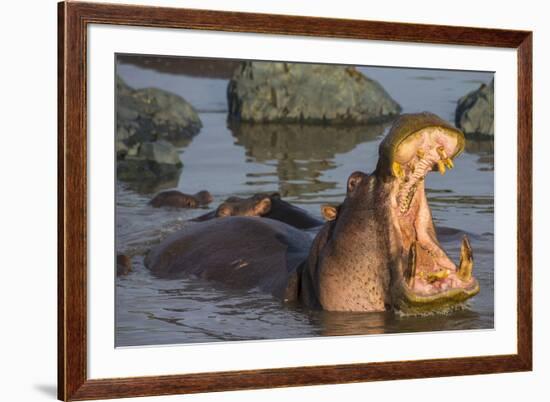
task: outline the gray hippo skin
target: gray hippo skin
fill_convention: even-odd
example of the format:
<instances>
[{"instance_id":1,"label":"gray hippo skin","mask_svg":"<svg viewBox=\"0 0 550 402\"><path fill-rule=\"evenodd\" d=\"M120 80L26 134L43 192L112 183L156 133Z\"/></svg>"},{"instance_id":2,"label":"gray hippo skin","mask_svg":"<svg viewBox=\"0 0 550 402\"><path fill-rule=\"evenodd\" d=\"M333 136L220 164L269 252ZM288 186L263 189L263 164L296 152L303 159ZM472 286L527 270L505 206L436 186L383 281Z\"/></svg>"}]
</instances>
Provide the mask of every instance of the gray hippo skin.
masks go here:
<instances>
[{"instance_id":1,"label":"gray hippo skin","mask_svg":"<svg viewBox=\"0 0 550 402\"><path fill-rule=\"evenodd\" d=\"M180 278L190 275L222 283L230 287L247 289L256 288L272 294L281 299L296 298L297 270L307 257L311 240L311 236L286 224L268 219L259 219L255 217L228 217L224 219L216 219L189 226L175 233L149 252L144 263L156 276L164 278Z\"/></svg>"},{"instance_id":2,"label":"gray hippo skin","mask_svg":"<svg viewBox=\"0 0 550 402\"><path fill-rule=\"evenodd\" d=\"M394 308L417 311L432 310L462 302L479 292L479 284L472 275L473 257L468 239L464 236L459 264L452 262L438 242L424 188L424 178L432 171L443 173L454 166L453 159L463 151L465 142L463 133L430 112L401 116L380 145L378 165L373 173L354 172L348 179L346 199L335 210L311 243L307 234L275 220L237 217L207 221L186 228L164 241L150 252L145 264L154 274L165 277L193 274L240 288L257 288L288 300L298 300L307 307L336 311L375 312Z\"/></svg>"},{"instance_id":3,"label":"gray hippo skin","mask_svg":"<svg viewBox=\"0 0 550 402\"><path fill-rule=\"evenodd\" d=\"M308 212L281 199L279 193L258 193L248 198L230 197L215 210L191 220L198 222L209 220L215 218L219 218L231 216L257 216L271 219L283 222L300 229L306 229L315 228L321 226L324 222L309 214Z\"/></svg>"}]
</instances>

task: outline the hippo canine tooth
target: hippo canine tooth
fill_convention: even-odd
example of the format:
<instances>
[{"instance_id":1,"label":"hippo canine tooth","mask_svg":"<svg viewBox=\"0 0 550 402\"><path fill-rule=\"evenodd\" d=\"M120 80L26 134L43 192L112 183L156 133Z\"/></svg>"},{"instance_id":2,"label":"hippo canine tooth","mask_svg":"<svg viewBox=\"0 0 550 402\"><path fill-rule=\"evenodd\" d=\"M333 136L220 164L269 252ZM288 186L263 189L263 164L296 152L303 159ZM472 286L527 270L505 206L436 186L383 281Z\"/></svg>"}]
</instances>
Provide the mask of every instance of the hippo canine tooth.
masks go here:
<instances>
[{"instance_id":1,"label":"hippo canine tooth","mask_svg":"<svg viewBox=\"0 0 550 402\"><path fill-rule=\"evenodd\" d=\"M393 162L392 165L392 172L395 177L399 178L403 178L405 175L402 167L400 163L396 162Z\"/></svg>"},{"instance_id":2,"label":"hippo canine tooth","mask_svg":"<svg viewBox=\"0 0 550 402\"><path fill-rule=\"evenodd\" d=\"M437 149L437 152L441 160L437 162L439 170L442 175L445 173L445 167L451 169L454 167L454 163L452 162L451 158L449 158L443 146L439 146ZM445 166L441 167L442 163Z\"/></svg>"},{"instance_id":3,"label":"hippo canine tooth","mask_svg":"<svg viewBox=\"0 0 550 402\"><path fill-rule=\"evenodd\" d=\"M438 160L440 161L437 161L438 170L441 175L444 175L446 171L445 165L442 160Z\"/></svg>"},{"instance_id":4,"label":"hippo canine tooth","mask_svg":"<svg viewBox=\"0 0 550 402\"><path fill-rule=\"evenodd\" d=\"M448 158L447 153L446 155L445 148L442 146L438 146L436 150L442 161Z\"/></svg>"},{"instance_id":5,"label":"hippo canine tooth","mask_svg":"<svg viewBox=\"0 0 550 402\"><path fill-rule=\"evenodd\" d=\"M409 250L408 262L407 273L406 271L407 279L406 277L408 288L413 288L415 283L416 269L416 242L413 242Z\"/></svg>"},{"instance_id":6,"label":"hippo canine tooth","mask_svg":"<svg viewBox=\"0 0 550 402\"><path fill-rule=\"evenodd\" d=\"M462 242L461 249L459 267L457 274L459 278L463 281L469 281L472 276L473 267L474 263L473 258L473 254L469 240L467 236L465 235Z\"/></svg>"}]
</instances>

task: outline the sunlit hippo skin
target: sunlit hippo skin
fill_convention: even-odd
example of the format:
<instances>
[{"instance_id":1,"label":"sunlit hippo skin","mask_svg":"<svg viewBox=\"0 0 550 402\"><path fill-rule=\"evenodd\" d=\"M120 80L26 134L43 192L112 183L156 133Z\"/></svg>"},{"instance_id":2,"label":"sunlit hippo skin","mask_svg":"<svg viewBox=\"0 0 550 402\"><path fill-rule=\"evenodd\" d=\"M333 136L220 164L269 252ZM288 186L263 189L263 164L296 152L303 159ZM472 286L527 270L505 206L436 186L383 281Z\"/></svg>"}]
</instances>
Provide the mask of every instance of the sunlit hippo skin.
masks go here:
<instances>
[{"instance_id":1,"label":"sunlit hippo skin","mask_svg":"<svg viewBox=\"0 0 550 402\"><path fill-rule=\"evenodd\" d=\"M308 212L281 199L279 193L258 193L248 198L234 197L230 197L215 210L192 220L195 221L203 221L215 218L219 218L231 216L254 216L267 218L283 222L300 229L308 229L321 226L324 222L309 214Z\"/></svg>"},{"instance_id":2,"label":"sunlit hippo skin","mask_svg":"<svg viewBox=\"0 0 550 402\"><path fill-rule=\"evenodd\" d=\"M307 307L332 311L376 312L391 309L430 311L465 301L479 292L479 284L472 275L473 257L468 239L464 236L459 264L452 262L438 242L424 188L424 178L433 170L443 173L454 166L453 160L463 151L465 141L463 133L431 113L401 115L379 147L379 159L375 171L370 174L359 172L352 173L347 182L347 192L343 203L330 212L328 220L311 243L306 233L274 220L237 217L213 220L185 228L173 235L151 250L145 261L146 266L155 274L162 277L198 276L219 281L236 288L257 288L289 301L299 301Z\"/></svg>"},{"instance_id":3,"label":"sunlit hippo skin","mask_svg":"<svg viewBox=\"0 0 550 402\"><path fill-rule=\"evenodd\" d=\"M168 190L170 191L165 191L158 194L150 201L150 205L156 208L166 207L177 208L198 208L207 205L212 202L213 198L209 192L205 190L200 191L193 195L182 193L176 190Z\"/></svg>"}]
</instances>

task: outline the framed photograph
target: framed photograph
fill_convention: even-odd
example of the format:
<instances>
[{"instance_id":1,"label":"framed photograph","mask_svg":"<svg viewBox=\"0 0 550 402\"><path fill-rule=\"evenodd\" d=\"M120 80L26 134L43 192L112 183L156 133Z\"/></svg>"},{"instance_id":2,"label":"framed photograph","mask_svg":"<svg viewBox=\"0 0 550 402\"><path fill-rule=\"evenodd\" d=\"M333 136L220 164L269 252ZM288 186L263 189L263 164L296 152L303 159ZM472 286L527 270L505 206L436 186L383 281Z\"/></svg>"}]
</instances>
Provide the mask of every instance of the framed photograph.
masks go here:
<instances>
[{"instance_id":1,"label":"framed photograph","mask_svg":"<svg viewBox=\"0 0 550 402\"><path fill-rule=\"evenodd\" d=\"M59 2L59 143L58 398L64 401L524 371L532 369L532 32L476 28L104 4Z\"/></svg>"}]
</instances>

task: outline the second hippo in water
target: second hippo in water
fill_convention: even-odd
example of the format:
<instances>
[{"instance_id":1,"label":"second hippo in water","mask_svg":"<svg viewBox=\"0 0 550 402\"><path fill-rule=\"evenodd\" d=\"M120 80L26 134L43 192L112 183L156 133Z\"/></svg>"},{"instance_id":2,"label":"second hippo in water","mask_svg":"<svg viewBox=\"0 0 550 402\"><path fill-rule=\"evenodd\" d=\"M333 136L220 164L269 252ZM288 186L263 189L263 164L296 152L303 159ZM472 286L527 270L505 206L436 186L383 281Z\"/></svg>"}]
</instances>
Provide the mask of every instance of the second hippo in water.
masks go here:
<instances>
[{"instance_id":1,"label":"second hippo in water","mask_svg":"<svg viewBox=\"0 0 550 402\"><path fill-rule=\"evenodd\" d=\"M216 210L193 219L193 221L204 221L212 219L233 216L254 216L267 218L283 222L300 229L306 229L320 227L324 222L312 216L308 212L281 199L279 193L258 193L248 198L235 197L231 197L221 204Z\"/></svg>"},{"instance_id":2,"label":"second hippo in water","mask_svg":"<svg viewBox=\"0 0 550 402\"><path fill-rule=\"evenodd\" d=\"M125 276L132 272L132 268L131 261L130 257L124 254L117 254L116 259L116 270L117 276Z\"/></svg>"},{"instance_id":3,"label":"second hippo in water","mask_svg":"<svg viewBox=\"0 0 550 402\"><path fill-rule=\"evenodd\" d=\"M145 259L145 266L159 277L174 278L191 275L222 282L233 287L246 289L257 288L281 298L298 301L307 307L335 311L373 312L394 308L427 311L462 302L480 292L478 281L472 276L473 256L469 240L464 236L459 263L454 264L439 243L425 193L424 179L433 170L443 172L454 165L453 159L464 149L463 133L430 112L399 117L380 146L377 168L370 174L356 172L349 175L345 200L337 209L333 219L325 224L312 242L305 232L275 220L244 217L231 217L213 220L185 228L169 237L152 249Z\"/></svg>"},{"instance_id":4,"label":"second hippo in water","mask_svg":"<svg viewBox=\"0 0 550 402\"><path fill-rule=\"evenodd\" d=\"M198 208L207 205L212 202L213 198L209 192L205 190L200 191L193 195L182 193L176 190L172 190L168 191L165 191L158 194L150 201L150 205L156 208L164 207L181 208Z\"/></svg>"}]
</instances>

